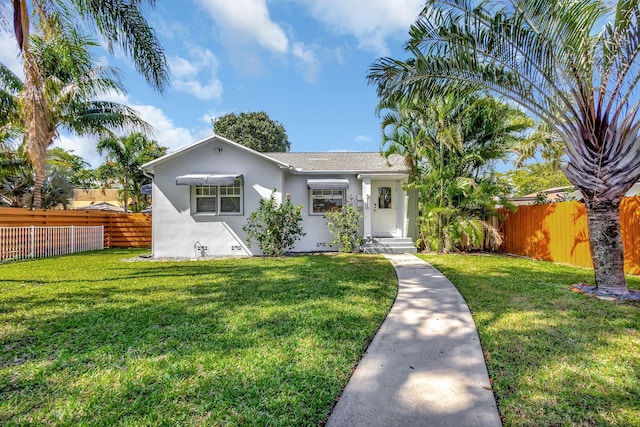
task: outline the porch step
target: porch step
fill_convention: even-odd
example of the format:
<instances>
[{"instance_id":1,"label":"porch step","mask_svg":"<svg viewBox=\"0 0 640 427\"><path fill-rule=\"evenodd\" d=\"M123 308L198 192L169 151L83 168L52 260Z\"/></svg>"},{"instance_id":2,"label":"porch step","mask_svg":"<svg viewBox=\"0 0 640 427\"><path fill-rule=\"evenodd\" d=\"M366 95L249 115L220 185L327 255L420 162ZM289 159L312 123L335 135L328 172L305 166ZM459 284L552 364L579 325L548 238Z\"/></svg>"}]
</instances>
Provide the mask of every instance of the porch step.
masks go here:
<instances>
[{"instance_id":1,"label":"porch step","mask_svg":"<svg viewBox=\"0 0 640 427\"><path fill-rule=\"evenodd\" d=\"M363 243L363 252L372 254L383 253L392 253L396 254L401 253L417 253L417 250L412 239L410 238L374 238Z\"/></svg>"}]
</instances>

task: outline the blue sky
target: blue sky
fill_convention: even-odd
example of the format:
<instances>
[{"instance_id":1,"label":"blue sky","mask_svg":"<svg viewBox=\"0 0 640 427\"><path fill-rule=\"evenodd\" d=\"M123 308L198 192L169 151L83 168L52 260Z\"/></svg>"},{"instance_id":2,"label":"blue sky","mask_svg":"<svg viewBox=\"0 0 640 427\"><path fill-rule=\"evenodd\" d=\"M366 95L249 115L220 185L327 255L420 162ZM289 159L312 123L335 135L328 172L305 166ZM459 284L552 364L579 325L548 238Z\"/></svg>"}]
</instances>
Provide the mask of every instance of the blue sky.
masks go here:
<instances>
[{"instance_id":1,"label":"blue sky","mask_svg":"<svg viewBox=\"0 0 640 427\"><path fill-rule=\"evenodd\" d=\"M110 57L105 49L98 52L99 60L119 68L129 91L126 97L114 96L110 98L134 107L156 129L153 137L172 151L212 134L210 119L232 112L263 111L286 127L292 151L378 151L380 138L379 120L375 114L377 99L374 87L368 86L365 77L370 64L380 56L404 57L402 49L409 27L419 13L423 0L200 0L165 1L159 0L155 9L148 11L147 16L165 49L171 70L171 85L164 94L154 93L136 73L131 64L121 53ZM56 145L73 150L95 166L102 162L95 150L96 139L62 135ZM0 32L0 60L21 74L21 68L12 34Z\"/></svg>"}]
</instances>

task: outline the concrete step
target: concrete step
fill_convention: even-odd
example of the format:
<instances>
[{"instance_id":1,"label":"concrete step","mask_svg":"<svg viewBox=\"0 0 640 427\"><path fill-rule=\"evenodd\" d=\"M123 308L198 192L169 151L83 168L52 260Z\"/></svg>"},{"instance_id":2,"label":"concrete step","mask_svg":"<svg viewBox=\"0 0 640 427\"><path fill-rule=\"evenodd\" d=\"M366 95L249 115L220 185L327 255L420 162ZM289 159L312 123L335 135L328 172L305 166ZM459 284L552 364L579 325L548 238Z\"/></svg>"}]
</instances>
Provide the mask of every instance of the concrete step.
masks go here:
<instances>
[{"instance_id":1,"label":"concrete step","mask_svg":"<svg viewBox=\"0 0 640 427\"><path fill-rule=\"evenodd\" d=\"M363 244L363 251L366 253L388 253L392 254L411 253L416 253L417 251L415 246L411 238L375 238Z\"/></svg>"}]
</instances>

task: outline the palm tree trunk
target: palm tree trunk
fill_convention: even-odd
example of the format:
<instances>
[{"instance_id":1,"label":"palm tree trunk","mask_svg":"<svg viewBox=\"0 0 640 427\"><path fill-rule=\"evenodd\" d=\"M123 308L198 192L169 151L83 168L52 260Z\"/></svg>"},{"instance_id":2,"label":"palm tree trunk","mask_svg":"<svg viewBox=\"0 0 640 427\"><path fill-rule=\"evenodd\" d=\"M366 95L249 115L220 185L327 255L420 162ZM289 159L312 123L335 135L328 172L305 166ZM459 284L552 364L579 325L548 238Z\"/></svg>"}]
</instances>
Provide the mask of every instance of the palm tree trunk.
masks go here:
<instances>
[{"instance_id":1,"label":"palm tree trunk","mask_svg":"<svg viewBox=\"0 0 640 427\"><path fill-rule=\"evenodd\" d=\"M128 214L128 180L125 174L124 185L124 190L123 194L124 202L124 213L127 214Z\"/></svg>"},{"instance_id":2,"label":"palm tree trunk","mask_svg":"<svg viewBox=\"0 0 640 427\"><path fill-rule=\"evenodd\" d=\"M624 251L620 231L620 200L611 201L593 200L586 201L589 238L597 289L618 294L627 294L628 290L624 275Z\"/></svg>"},{"instance_id":3,"label":"palm tree trunk","mask_svg":"<svg viewBox=\"0 0 640 427\"><path fill-rule=\"evenodd\" d=\"M48 127L48 120L46 112L46 102L44 96L42 75L29 50L23 51L23 60L25 75L25 82L23 92L23 100L27 123L27 127L25 135L25 143L27 150L28 156L35 170L35 182L33 196L33 209L41 208L42 190L45 174L45 164L46 148L48 144L47 133Z\"/></svg>"}]
</instances>

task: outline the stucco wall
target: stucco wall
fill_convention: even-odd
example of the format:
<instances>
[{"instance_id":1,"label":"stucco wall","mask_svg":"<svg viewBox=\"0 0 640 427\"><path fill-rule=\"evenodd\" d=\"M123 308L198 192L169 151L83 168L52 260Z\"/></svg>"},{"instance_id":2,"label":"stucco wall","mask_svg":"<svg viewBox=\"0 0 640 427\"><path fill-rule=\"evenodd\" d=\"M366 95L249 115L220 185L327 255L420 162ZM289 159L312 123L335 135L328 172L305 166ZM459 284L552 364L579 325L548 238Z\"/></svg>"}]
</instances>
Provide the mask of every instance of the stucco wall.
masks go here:
<instances>
[{"instance_id":1,"label":"stucco wall","mask_svg":"<svg viewBox=\"0 0 640 427\"><path fill-rule=\"evenodd\" d=\"M214 142L210 144L204 144L155 166L153 193L153 257L177 257L192 258L201 256L202 252L196 252L194 246L196 241L207 248L205 256L261 254L256 244L249 249L246 244L246 235L242 230L249 214L258 208L260 196L268 197L274 188L281 190L284 184L284 171L274 164L238 148L222 143ZM175 184L175 177L188 174L236 174L244 176L243 215L191 215L191 188L187 186L179 186ZM215 148L222 148L221 152Z\"/></svg>"},{"instance_id":2,"label":"stucco wall","mask_svg":"<svg viewBox=\"0 0 640 427\"><path fill-rule=\"evenodd\" d=\"M338 246L330 247L333 237L329 232L324 216L310 213L310 192L307 185L307 178L348 179L349 187L346 191L346 200L364 208L366 216L360 227L363 235L370 233L371 203L367 205L362 188L369 188L354 174L332 174L298 175L255 153L217 139L213 139L192 147L164 161L160 160L154 164L153 199L153 256L159 258L164 257L195 258L213 256L262 255L257 243L247 245L246 234L242 229L251 213L258 209L260 197L269 197L273 189L277 189L276 197L281 200L284 193L289 193L294 204L303 206L303 230L307 234L292 247L293 252L338 251ZM225 174L243 175L243 213L239 215L212 215L194 214L192 208L192 187L185 185L175 185L176 176L191 174ZM398 182L398 198L396 205L399 224L398 235L404 235L405 200L401 195L402 187ZM377 175L387 181L397 181L397 177ZM364 179L371 182L371 176Z\"/></svg>"},{"instance_id":3,"label":"stucco wall","mask_svg":"<svg viewBox=\"0 0 640 427\"><path fill-rule=\"evenodd\" d=\"M321 215L316 215L310 214L310 194L307 185L307 180L309 176L285 174L285 192L290 194L292 203L296 205L303 204L303 230L306 234L302 239L297 242L293 249L296 252L327 251L338 251L338 246L332 247L329 245L333 238L327 227L326 219ZM346 191L347 202L351 199L355 203L358 196L361 196L361 185L357 179L356 175L323 175L322 178L329 179L349 179L349 187Z\"/></svg>"}]
</instances>

